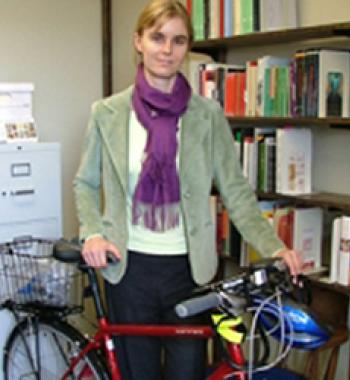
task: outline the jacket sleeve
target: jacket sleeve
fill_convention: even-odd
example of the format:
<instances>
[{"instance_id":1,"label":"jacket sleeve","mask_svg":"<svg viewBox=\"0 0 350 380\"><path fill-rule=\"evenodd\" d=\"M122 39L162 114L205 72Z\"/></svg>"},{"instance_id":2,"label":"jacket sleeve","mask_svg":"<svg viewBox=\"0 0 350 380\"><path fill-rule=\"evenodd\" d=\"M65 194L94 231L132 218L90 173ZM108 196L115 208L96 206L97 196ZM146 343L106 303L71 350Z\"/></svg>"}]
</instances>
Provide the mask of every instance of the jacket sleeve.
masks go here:
<instances>
[{"instance_id":1,"label":"jacket sleeve","mask_svg":"<svg viewBox=\"0 0 350 380\"><path fill-rule=\"evenodd\" d=\"M255 195L248 182L242 173L241 167L233 145L233 136L226 118L221 109L218 105L214 105L213 120L213 150L214 172L214 180L232 221L240 232L243 238L265 257L270 256L278 250L285 248L284 244L277 236L275 232L266 219L264 219L259 208Z\"/></svg>"},{"instance_id":2,"label":"jacket sleeve","mask_svg":"<svg viewBox=\"0 0 350 380\"><path fill-rule=\"evenodd\" d=\"M83 239L95 234L103 234L101 211L100 209L101 205L101 140L99 130L97 124L97 120L96 104L92 107L92 111L83 142L81 161L73 183L74 187L75 199L80 229L80 238Z\"/></svg>"}]
</instances>

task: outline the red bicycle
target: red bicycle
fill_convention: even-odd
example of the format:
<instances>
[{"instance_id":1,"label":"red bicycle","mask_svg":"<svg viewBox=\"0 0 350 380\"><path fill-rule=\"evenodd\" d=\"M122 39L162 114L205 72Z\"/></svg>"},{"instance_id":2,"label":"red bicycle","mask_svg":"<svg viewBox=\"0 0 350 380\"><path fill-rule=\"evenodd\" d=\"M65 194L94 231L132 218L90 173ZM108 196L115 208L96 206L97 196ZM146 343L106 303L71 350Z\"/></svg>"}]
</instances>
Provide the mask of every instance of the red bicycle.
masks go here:
<instances>
[{"instance_id":1,"label":"red bicycle","mask_svg":"<svg viewBox=\"0 0 350 380\"><path fill-rule=\"evenodd\" d=\"M63 285L75 272L66 268L78 268L78 273L82 272L87 274L88 284L86 288L94 303L98 324L96 333L90 338L85 337L64 318L71 313L73 308L61 299L61 303L53 302L54 296L48 297L45 289L39 297L27 286L26 292L31 294L30 298L24 297L22 288L22 298L19 303L18 291L1 304L16 314L17 322L6 344L4 359L4 372L6 380L62 380L69 379L88 380L97 379L122 380L118 366L118 360L114 352L113 336L159 336L206 339L218 336L223 341L225 354L214 371L208 376L207 380L248 379L256 369L268 369L284 356L292 345L293 325L277 302L272 301L279 292L290 290L290 283L288 273L273 261L253 266L246 271L230 279L203 287L196 296L176 306L177 313L181 316L193 315L212 308L218 308L220 313L213 316L214 326L173 325L115 325L109 323L102 303L100 290L95 270L82 262L79 246L64 242L55 244L53 257L32 254L28 256L26 266L30 268L29 262L53 261L65 278L56 274L55 279L47 279L44 288L59 288L60 297L62 298ZM252 354L246 361L242 349L242 342L247 335L241 315L246 312L254 314L250 336L251 346L259 334L264 347L263 353L258 360L254 360ZM278 358L270 364L266 364L269 354L269 346L265 333L266 329L270 335L279 334L279 340L283 342ZM0 266L0 277L11 257L16 257L20 263L16 251L17 245L11 243L7 248L0 257L9 256ZM41 246L50 242L39 241Z\"/></svg>"}]
</instances>

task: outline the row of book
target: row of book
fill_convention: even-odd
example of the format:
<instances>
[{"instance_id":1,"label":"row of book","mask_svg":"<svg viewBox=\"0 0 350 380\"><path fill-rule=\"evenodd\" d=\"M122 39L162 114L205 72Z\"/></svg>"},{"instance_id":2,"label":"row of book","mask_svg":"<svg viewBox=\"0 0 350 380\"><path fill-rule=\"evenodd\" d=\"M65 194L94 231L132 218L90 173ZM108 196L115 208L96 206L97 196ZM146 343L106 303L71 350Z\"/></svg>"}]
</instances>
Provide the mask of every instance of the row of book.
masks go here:
<instances>
[{"instance_id":1,"label":"row of book","mask_svg":"<svg viewBox=\"0 0 350 380\"><path fill-rule=\"evenodd\" d=\"M227 116L235 117L243 116L288 117L295 116L318 117L350 117L350 50L318 48L297 51L292 59L285 57L266 55L255 60L251 60L242 65L211 62L209 58L202 62L203 56L199 55L190 60L185 70L194 92L206 97L217 100L222 106Z\"/></svg>"},{"instance_id":2,"label":"row of book","mask_svg":"<svg viewBox=\"0 0 350 380\"><path fill-rule=\"evenodd\" d=\"M234 145L240 161L242 165L242 170L253 190L266 193L277 193L289 195L294 195L307 194L312 192L312 157L313 155L312 132L309 128L290 128L292 127L278 128L265 128L243 129L236 129L234 132Z\"/></svg>"},{"instance_id":3,"label":"row of book","mask_svg":"<svg viewBox=\"0 0 350 380\"><path fill-rule=\"evenodd\" d=\"M259 201L259 206L261 210L263 217L267 219L279 237L285 244L289 248L298 250L303 252L303 257L304 263L303 272L308 273L324 271L324 267L322 267L322 248L323 226L323 209L316 207L307 207L307 208L291 206L285 201L279 200L274 201ZM234 226L229 220L228 214L219 196L212 196L213 209L217 211L215 215L217 230L217 247L218 253L222 256L228 256L237 264L241 266L245 266L262 258L261 254L243 240Z\"/></svg>"},{"instance_id":4,"label":"row of book","mask_svg":"<svg viewBox=\"0 0 350 380\"><path fill-rule=\"evenodd\" d=\"M318 207L300 207L292 206L285 200L264 200L258 202L263 216L269 221L278 236L285 244L289 248L298 250L302 252L304 261L303 272L307 274L329 272L324 278L327 282L350 286L350 216L331 216L331 231L326 231L327 227L326 218L322 209ZM239 266L245 266L262 258L261 254L257 251L251 245L244 241L234 225L230 222L228 213L220 197L214 194L211 198L212 211L217 233L217 251L220 256L229 258ZM322 252L323 248L331 251L329 266L324 266L322 260ZM330 232L331 247L327 247L327 237Z\"/></svg>"},{"instance_id":5,"label":"row of book","mask_svg":"<svg viewBox=\"0 0 350 380\"><path fill-rule=\"evenodd\" d=\"M298 13L297 0L187 0L187 9L191 16L194 29L195 40L213 39L227 37L255 32L277 30L289 28L296 28L298 25Z\"/></svg>"}]
</instances>

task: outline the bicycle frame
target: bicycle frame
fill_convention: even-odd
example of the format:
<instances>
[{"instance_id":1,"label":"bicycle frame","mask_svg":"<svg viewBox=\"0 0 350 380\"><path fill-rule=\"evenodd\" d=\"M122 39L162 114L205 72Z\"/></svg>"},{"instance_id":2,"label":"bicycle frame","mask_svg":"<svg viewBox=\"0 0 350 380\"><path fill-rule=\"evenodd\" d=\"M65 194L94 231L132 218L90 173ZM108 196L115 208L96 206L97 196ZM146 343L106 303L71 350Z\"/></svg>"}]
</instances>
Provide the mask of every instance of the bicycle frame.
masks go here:
<instances>
[{"instance_id":1,"label":"bicycle frame","mask_svg":"<svg viewBox=\"0 0 350 380\"><path fill-rule=\"evenodd\" d=\"M120 373L117 359L114 352L114 346L112 336L130 336L169 337L176 337L206 339L213 337L214 335L213 329L209 326L203 325L144 325L126 324L120 325L109 323L105 317L98 320L98 328L95 334L85 347L83 347L78 356L72 359L70 366L63 376L61 380L66 380L73 373L74 369L78 364L90 351L100 349L104 351L112 380L123 380ZM223 360L219 366L206 380L224 380L232 377L236 380L246 380L246 372L233 369L228 363ZM244 365L244 358L240 344L228 343L228 350L231 360L236 364L240 366Z\"/></svg>"}]
</instances>

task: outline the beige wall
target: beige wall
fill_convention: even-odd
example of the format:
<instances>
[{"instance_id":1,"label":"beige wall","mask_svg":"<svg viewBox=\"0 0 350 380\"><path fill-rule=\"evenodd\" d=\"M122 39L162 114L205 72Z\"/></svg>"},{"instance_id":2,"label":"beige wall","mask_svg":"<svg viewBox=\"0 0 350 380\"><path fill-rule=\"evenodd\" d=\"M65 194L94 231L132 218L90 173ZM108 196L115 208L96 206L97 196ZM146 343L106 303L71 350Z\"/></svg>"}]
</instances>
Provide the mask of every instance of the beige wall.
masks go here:
<instances>
[{"instance_id":1,"label":"beige wall","mask_svg":"<svg viewBox=\"0 0 350 380\"><path fill-rule=\"evenodd\" d=\"M40 139L46 142L57 141L61 143L62 151L63 199L64 217L64 235L68 237L77 234L77 229L72 192L72 180L78 164L82 136L90 110L91 103L102 96L101 24L100 9L100 0L0 0L0 42L1 50L0 81L9 82L25 81L35 83L34 102L34 115L39 129Z\"/></svg>"}]
</instances>

